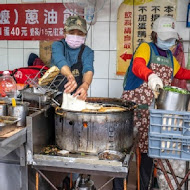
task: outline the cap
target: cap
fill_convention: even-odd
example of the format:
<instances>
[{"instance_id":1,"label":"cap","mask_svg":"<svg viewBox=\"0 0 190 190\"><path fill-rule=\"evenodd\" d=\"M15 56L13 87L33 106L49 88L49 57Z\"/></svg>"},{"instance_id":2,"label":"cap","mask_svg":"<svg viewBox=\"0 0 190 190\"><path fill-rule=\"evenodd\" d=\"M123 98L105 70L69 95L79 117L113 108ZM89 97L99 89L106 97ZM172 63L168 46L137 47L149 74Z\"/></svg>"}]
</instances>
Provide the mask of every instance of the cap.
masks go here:
<instances>
[{"instance_id":1,"label":"cap","mask_svg":"<svg viewBox=\"0 0 190 190\"><path fill-rule=\"evenodd\" d=\"M86 20L79 16L71 16L67 18L64 28L67 32L68 31L72 30L77 29L81 31L86 34L87 33L87 29Z\"/></svg>"},{"instance_id":2,"label":"cap","mask_svg":"<svg viewBox=\"0 0 190 190\"><path fill-rule=\"evenodd\" d=\"M154 21L152 31L156 32L158 36L161 40L166 40L172 38L178 39L178 37L176 29L176 20L175 22L174 18L167 16L163 16L158 18Z\"/></svg>"}]
</instances>

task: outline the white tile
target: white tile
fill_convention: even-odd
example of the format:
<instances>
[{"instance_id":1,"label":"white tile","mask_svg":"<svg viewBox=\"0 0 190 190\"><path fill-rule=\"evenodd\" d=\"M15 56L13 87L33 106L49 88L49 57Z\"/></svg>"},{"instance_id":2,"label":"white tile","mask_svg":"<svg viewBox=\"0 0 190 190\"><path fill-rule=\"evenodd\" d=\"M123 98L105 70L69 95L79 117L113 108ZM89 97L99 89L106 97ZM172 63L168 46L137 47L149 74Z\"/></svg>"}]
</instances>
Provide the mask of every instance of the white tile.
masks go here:
<instances>
[{"instance_id":1,"label":"white tile","mask_svg":"<svg viewBox=\"0 0 190 190\"><path fill-rule=\"evenodd\" d=\"M184 42L183 45L185 54L186 53L188 53L189 49L188 51L189 44L190 42Z\"/></svg>"},{"instance_id":2,"label":"white tile","mask_svg":"<svg viewBox=\"0 0 190 190\"><path fill-rule=\"evenodd\" d=\"M180 37L184 40L189 40L189 30L190 32L189 28L186 28L186 22L177 22L177 27L176 28L178 32ZM188 43L186 42L184 42L184 52L188 52Z\"/></svg>"},{"instance_id":3,"label":"white tile","mask_svg":"<svg viewBox=\"0 0 190 190\"><path fill-rule=\"evenodd\" d=\"M86 40L86 45L90 47L92 47L92 26L88 25L87 26L88 32Z\"/></svg>"},{"instance_id":4,"label":"white tile","mask_svg":"<svg viewBox=\"0 0 190 190\"><path fill-rule=\"evenodd\" d=\"M46 3L62 3L62 0L45 0Z\"/></svg>"},{"instance_id":5,"label":"white tile","mask_svg":"<svg viewBox=\"0 0 190 190\"><path fill-rule=\"evenodd\" d=\"M87 92L87 97L91 97L91 86L90 86Z\"/></svg>"},{"instance_id":6,"label":"white tile","mask_svg":"<svg viewBox=\"0 0 190 190\"><path fill-rule=\"evenodd\" d=\"M104 1L103 0L101 1L97 1L97 9L101 11L98 11L97 14L97 21L109 21L110 19L110 4L111 4L110 0ZM104 3L105 2L105 5Z\"/></svg>"},{"instance_id":7,"label":"white tile","mask_svg":"<svg viewBox=\"0 0 190 190\"><path fill-rule=\"evenodd\" d=\"M72 0L62 0L64 4L65 3L72 3L74 1Z\"/></svg>"},{"instance_id":8,"label":"white tile","mask_svg":"<svg viewBox=\"0 0 190 190\"><path fill-rule=\"evenodd\" d=\"M24 48L39 48L39 41L24 41Z\"/></svg>"},{"instance_id":9,"label":"white tile","mask_svg":"<svg viewBox=\"0 0 190 190\"><path fill-rule=\"evenodd\" d=\"M117 21L117 19L118 9L120 5L123 1L124 0L111 0L111 21Z\"/></svg>"},{"instance_id":10,"label":"white tile","mask_svg":"<svg viewBox=\"0 0 190 190\"><path fill-rule=\"evenodd\" d=\"M121 98L122 93L123 91L123 80L109 80L109 98Z\"/></svg>"},{"instance_id":11,"label":"white tile","mask_svg":"<svg viewBox=\"0 0 190 190\"><path fill-rule=\"evenodd\" d=\"M0 4L6 4L7 3L6 0L0 0Z\"/></svg>"},{"instance_id":12,"label":"white tile","mask_svg":"<svg viewBox=\"0 0 190 190\"><path fill-rule=\"evenodd\" d=\"M109 71L109 79L122 79L120 80L124 79L124 76L118 75L116 75L116 71L117 61L117 56L116 58L117 52L116 51L112 51L110 52L110 56Z\"/></svg>"},{"instance_id":13,"label":"white tile","mask_svg":"<svg viewBox=\"0 0 190 190\"><path fill-rule=\"evenodd\" d=\"M8 59L9 69L12 70L16 68L23 67L23 49L8 49Z\"/></svg>"},{"instance_id":14,"label":"white tile","mask_svg":"<svg viewBox=\"0 0 190 190\"><path fill-rule=\"evenodd\" d=\"M189 70L190 68L190 52L188 53L184 53L185 55L185 65L187 68L188 61L189 63Z\"/></svg>"},{"instance_id":15,"label":"white tile","mask_svg":"<svg viewBox=\"0 0 190 190\"><path fill-rule=\"evenodd\" d=\"M28 65L28 60L30 53L34 53L38 55L39 57L39 49L24 49L24 67L27 67Z\"/></svg>"},{"instance_id":16,"label":"white tile","mask_svg":"<svg viewBox=\"0 0 190 190\"><path fill-rule=\"evenodd\" d=\"M1 59L0 64L0 69L1 71L9 69L8 64L8 56L7 49L1 49L0 47L0 61Z\"/></svg>"},{"instance_id":17,"label":"white tile","mask_svg":"<svg viewBox=\"0 0 190 190\"><path fill-rule=\"evenodd\" d=\"M117 48L117 23L115 22L111 22L110 25L110 50L116 50Z\"/></svg>"},{"instance_id":18,"label":"white tile","mask_svg":"<svg viewBox=\"0 0 190 190\"><path fill-rule=\"evenodd\" d=\"M178 0L177 5L177 15L176 20L179 21L186 21L187 13L187 9L189 1L187 0Z\"/></svg>"},{"instance_id":19,"label":"white tile","mask_svg":"<svg viewBox=\"0 0 190 190\"><path fill-rule=\"evenodd\" d=\"M108 80L106 79L93 79L91 86L91 96L94 97L108 97Z\"/></svg>"},{"instance_id":20,"label":"white tile","mask_svg":"<svg viewBox=\"0 0 190 190\"><path fill-rule=\"evenodd\" d=\"M94 66L94 77L92 78L104 78L108 79L108 74L109 58L109 51L95 51Z\"/></svg>"},{"instance_id":21,"label":"white tile","mask_svg":"<svg viewBox=\"0 0 190 190\"><path fill-rule=\"evenodd\" d=\"M46 1L44 0L21 0L23 4L24 3L42 3Z\"/></svg>"},{"instance_id":22,"label":"white tile","mask_svg":"<svg viewBox=\"0 0 190 190\"><path fill-rule=\"evenodd\" d=\"M12 4L21 3L21 0L7 0L7 4Z\"/></svg>"},{"instance_id":23,"label":"white tile","mask_svg":"<svg viewBox=\"0 0 190 190\"><path fill-rule=\"evenodd\" d=\"M96 24L92 26L92 48L95 50L109 50L109 22L96 22Z\"/></svg>"},{"instance_id":24,"label":"white tile","mask_svg":"<svg viewBox=\"0 0 190 190\"><path fill-rule=\"evenodd\" d=\"M13 48L11 49L16 48L23 48L24 46L24 45L23 41L21 41L9 40L8 43L8 48Z\"/></svg>"},{"instance_id":25,"label":"white tile","mask_svg":"<svg viewBox=\"0 0 190 190\"><path fill-rule=\"evenodd\" d=\"M7 46L8 42L7 40L0 40L0 48L7 48L8 44Z\"/></svg>"}]
</instances>

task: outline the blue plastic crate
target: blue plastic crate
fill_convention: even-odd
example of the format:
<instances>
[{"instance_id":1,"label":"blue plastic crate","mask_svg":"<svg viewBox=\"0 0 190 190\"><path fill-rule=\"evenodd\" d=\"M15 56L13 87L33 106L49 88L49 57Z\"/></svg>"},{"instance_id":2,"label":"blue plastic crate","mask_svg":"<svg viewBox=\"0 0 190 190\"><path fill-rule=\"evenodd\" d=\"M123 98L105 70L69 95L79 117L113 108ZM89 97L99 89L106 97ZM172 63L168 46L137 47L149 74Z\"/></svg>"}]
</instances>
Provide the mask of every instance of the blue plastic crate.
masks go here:
<instances>
[{"instance_id":1,"label":"blue plastic crate","mask_svg":"<svg viewBox=\"0 0 190 190\"><path fill-rule=\"evenodd\" d=\"M152 134L157 134L174 135L178 135L186 137L190 137L190 112L178 111L173 111L157 109L150 109L150 123L149 132Z\"/></svg>"},{"instance_id":2,"label":"blue plastic crate","mask_svg":"<svg viewBox=\"0 0 190 190\"><path fill-rule=\"evenodd\" d=\"M155 158L168 159L176 159L181 160L190 161L190 137L179 137L167 135L156 135L149 133L149 140L148 153L149 157Z\"/></svg>"}]
</instances>

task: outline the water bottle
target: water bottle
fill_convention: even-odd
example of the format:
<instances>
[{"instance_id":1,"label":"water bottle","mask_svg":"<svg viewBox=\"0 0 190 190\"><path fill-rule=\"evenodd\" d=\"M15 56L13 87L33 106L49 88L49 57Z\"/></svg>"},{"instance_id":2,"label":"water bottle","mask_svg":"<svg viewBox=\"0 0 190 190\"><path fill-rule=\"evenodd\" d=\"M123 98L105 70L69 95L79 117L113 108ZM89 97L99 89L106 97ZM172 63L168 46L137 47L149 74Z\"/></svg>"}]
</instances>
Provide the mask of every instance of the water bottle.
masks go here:
<instances>
[{"instance_id":1,"label":"water bottle","mask_svg":"<svg viewBox=\"0 0 190 190\"><path fill-rule=\"evenodd\" d=\"M17 95L16 91L17 93L16 83L12 76L11 76L9 71L4 71L2 76L0 78L0 97L16 98L16 93Z\"/></svg>"}]
</instances>

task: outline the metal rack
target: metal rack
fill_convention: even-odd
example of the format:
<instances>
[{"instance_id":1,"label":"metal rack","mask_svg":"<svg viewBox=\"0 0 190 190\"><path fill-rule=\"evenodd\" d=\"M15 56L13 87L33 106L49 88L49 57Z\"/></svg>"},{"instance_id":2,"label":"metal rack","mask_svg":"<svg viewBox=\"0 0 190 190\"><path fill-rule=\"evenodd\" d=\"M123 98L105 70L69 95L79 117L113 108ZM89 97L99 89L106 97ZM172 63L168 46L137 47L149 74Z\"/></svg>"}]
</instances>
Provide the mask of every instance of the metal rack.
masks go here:
<instances>
[{"instance_id":1,"label":"metal rack","mask_svg":"<svg viewBox=\"0 0 190 190\"><path fill-rule=\"evenodd\" d=\"M164 159L166 162L170 172L177 186L177 190L182 190L182 187L185 183L185 190L186 190L190 189L188 187L188 178L190 175L189 162L186 162L186 173L182 181L181 182L180 184L178 181L177 176L176 176L172 167L168 159ZM168 182L169 188L172 190L174 190L174 188L168 175L168 173L165 168L163 164L163 159L154 159L155 163L160 166L161 170L163 173L167 182Z\"/></svg>"},{"instance_id":2,"label":"metal rack","mask_svg":"<svg viewBox=\"0 0 190 190\"><path fill-rule=\"evenodd\" d=\"M43 66L37 74L33 75L34 74L26 75L27 79L26 79L25 83L30 85L30 86L34 87L40 92L44 94L51 91L52 90L58 90L59 87L66 78L67 77L60 77L63 75L59 74L56 76L54 78L49 84L42 86L38 84L38 82L39 76L43 76L44 74L44 67L46 66Z\"/></svg>"},{"instance_id":3,"label":"metal rack","mask_svg":"<svg viewBox=\"0 0 190 190\"><path fill-rule=\"evenodd\" d=\"M28 101L31 100L38 102L38 106L41 110L42 106L42 104L48 100L54 103L59 106L59 103L53 98L60 94L63 92L59 92L59 87L66 79L66 77L64 77L60 74L59 74L53 78L54 79L47 84L42 86L38 84L39 75L41 78L44 74L44 65L37 74L34 74L26 75L27 78L25 82L26 83L28 87L32 87L29 89L27 88L21 91L22 93L22 100L24 96Z\"/></svg>"}]
</instances>

